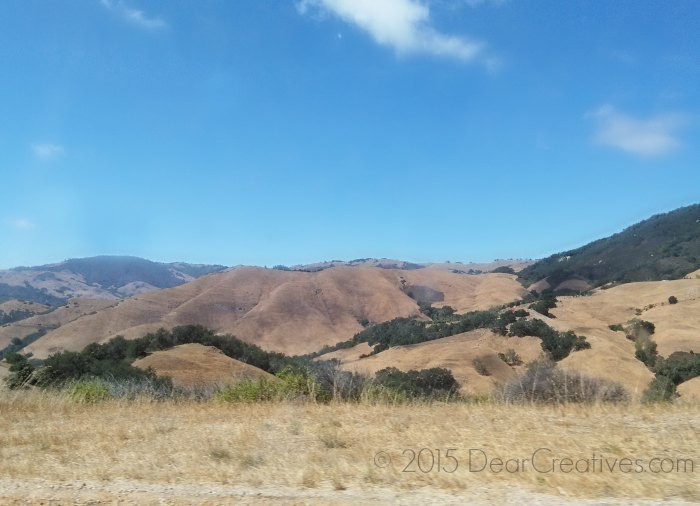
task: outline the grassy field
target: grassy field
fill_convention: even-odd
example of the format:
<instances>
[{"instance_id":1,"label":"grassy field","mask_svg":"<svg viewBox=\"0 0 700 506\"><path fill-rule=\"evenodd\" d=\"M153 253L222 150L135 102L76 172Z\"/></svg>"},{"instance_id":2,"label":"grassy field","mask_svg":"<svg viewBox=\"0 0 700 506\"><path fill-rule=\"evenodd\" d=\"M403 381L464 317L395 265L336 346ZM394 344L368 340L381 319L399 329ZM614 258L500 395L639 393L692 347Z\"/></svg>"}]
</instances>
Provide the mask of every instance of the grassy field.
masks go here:
<instances>
[{"instance_id":1,"label":"grassy field","mask_svg":"<svg viewBox=\"0 0 700 506\"><path fill-rule=\"evenodd\" d=\"M88 503L219 504L223 503L326 504L414 503L459 504L469 499L478 504L538 503L595 504L603 497L615 504L674 499L680 503L700 501L700 434L698 405L518 406L493 403L476 404L388 405L284 403L241 404L181 402L115 401L81 405L63 396L37 392L0 392L0 503ZM664 457L665 472L653 473L660 463L651 459ZM621 459L640 460L628 467ZM499 472L498 457L508 468ZM424 448L419 461L410 457ZM567 466L569 457L579 470ZM490 463L482 471L485 454Z\"/></svg>"}]
</instances>

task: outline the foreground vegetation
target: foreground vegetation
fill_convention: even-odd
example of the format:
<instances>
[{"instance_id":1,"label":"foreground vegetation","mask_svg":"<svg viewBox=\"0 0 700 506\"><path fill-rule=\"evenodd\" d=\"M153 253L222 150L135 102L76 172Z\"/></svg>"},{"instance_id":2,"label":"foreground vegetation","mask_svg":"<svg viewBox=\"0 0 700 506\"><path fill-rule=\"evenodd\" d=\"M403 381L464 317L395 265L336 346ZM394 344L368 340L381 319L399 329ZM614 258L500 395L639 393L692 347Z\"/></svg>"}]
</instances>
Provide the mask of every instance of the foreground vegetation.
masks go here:
<instances>
[{"instance_id":1,"label":"foreground vegetation","mask_svg":"<svg viewBox=\"0 0 700 506\"><path fill-rule=\"evenodd\" d=\"M281 402L247 404L111 400L94 404L76 403L66 395L37 391L0 391L0 474L2 503L18 496L17 503L53 498L58 502L123 502L188 504L238 502L236 494L255 494L263 502L327 504L343 499L350 503L393 503L395 497L456 504L454 493L465 499L476 496L501 504L520 498L523 503L536 503L542 496L521 496L529 493L556 494L562 502L574 497L604 497L700 500L700 491L692 473L553 472L549 473L469 471L469 449L481 449L491 458L526 459L538 448L550 448L552 458L590 459L594 455L611 459L696 458L697 424L700 408L696 405L653 406L608 404L544 406L534 405L412 403L403 405ZM452 450L460 465L456 472L404 472L412 450L418 452L423 448Z\"/></svg>"}]
</instances>

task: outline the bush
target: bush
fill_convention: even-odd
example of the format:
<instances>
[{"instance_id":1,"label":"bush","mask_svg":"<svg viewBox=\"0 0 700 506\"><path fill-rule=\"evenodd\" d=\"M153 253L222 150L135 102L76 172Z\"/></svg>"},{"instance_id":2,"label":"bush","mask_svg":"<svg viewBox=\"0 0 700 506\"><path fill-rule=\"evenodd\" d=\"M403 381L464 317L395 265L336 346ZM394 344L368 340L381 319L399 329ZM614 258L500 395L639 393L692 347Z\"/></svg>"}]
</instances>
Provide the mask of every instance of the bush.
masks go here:
<instances>
[{"instance_id":1,"label":"bush","mask_svg":"<svg viewBox=\"0 0 700 506\"><path fill-rule=\"evenodd\" d=\"M453 315L455 314L455 310L449 306L445 306L438 308L434 308L430 303L424 302L419 302L418 304L420 312L422 313L431 319L435 321L440 320L450 320Z\"/></svg>"},{"instance_id":2,"label":"bush","mask_svg":"<svg viewBox=\"0 0 700 506\"><path fill-rule=\"evenodd\" d=\"M483 376L490 376L491 374L481 358L478 357L474 359L472 363L477 373Z\"/></svg>"},{"instance_id":3,"label":"bush","mask_svg":"<svg viewBox=\"0 0 700 506\"><path fill-rule=\"evenodd\" d=\"M635 342L635 357L642 362L649 368L653 368L656 362L658 356L657 345L653 340L648 337L639 337Z\"/></svg>"},{"instance_id":4,"label":"bush","mask_svg":"<svg viewBox=\"0 0 700 506\"><path fill-rule=\"evenodd\" d=\"M671 304L675 304L679 301L678 300L675 296L670 296L668 299L668 303Z\"/></svg>"},{"instance_id":5,"label":"bush","mask_svg":"<svg viewBox=\"0 0 700 506\"><path fill-rule=\"evenodd\" d=\"M509 266L501 266L496 268L491 271L493 273L498 273L515 274L515 272L513 268Z\"/></svg>"},{"instance_id":6,"label":"bush","mask_svg":"<svg viewBox=\"0 0 700 506\"><path fill-rule=\"evenodd\" d=\"M608 326L609 329L616 332L620 331L624 331L624 327L620 324L613 324Z\"/></svg>"},{"instance_id":7,"label":"bush","mask_svg":"<svg viewBox=\"0 0 700 506\"><path fill-rule=\"evenodd\" d=\"M629 322L625 328L626 337L630 340L635 341L640 338L647 338L655 333L655 325L651 322L635 318Z\"/></svg>"},{"instance_id":8,"label":"bush","mask_svg":"<svg viewBox=\"0 0 700 506\"><path fill-rule=\"evenodd\" d=\"M288 366L278 373L277 379L270 379L263 377L256 380L247 379L219 390L215 395L218 400L229 402L249 402L291 400L329 401L332 393L321 386L309 372L299 368Z\"/></svg>"},{"instance_id":9,"label":"bush","mask_svg":"<svg viewBox=\"0 0 700 506\"><path fill-rule=\"evenodd\" d=\"M573 331L561 332L556 331L544 322L540 320L532 319L534 320L519 320L511 325L509 335L519 337L528 336L539 337L541 340L541 347L553 360L558 361L568 356L571 352L591 348L585 336L577 336Z\"/></svg>"},{"instance_id":10,"label":"bush","mask_svg":"<svg viewBox=\"0 0 700 506\"><path fill-rule=\"evenodd\" d=\"M521 365L522 361L521 357L517 354L515 350L509 349L504 353L499 353L498 355L501 360L510 366L514 366Z\"/></svg>"},{"instance_id":11,"label":"bush","mask_svg":"<svg viewBox=\"0 0 700 506\"><path fill-rule=\"evenodd\" d=\"M281 398L281 390L277 383L266 378L262 377L256 380L246 379L217 391L214 399L225 402L256 402L278 400Z\"/></svg>"},{"instance_id":12,"label":"bush","mask_svg":"<svg viewBox=\"0 0 700 506\"><path fill-rule=\"evenodd\" d=\"M676 390L676 384L667 377L657 375L650 383L644 392L642 398L642 402L647 403L666 402L670 402L678 396Z\"/></svg>"},{"instance_id":13,"label":"bush","mask_svg":"<svg viewBox=\"0 0 700 506\"><path fill-rule=\"evenodd\" d=\"M70 398L75 401L81 403L96 403L104 401L112 397L108 385L101 381L96 379L90 380L83 380L75 382L71 387L69 393Z\"/></svg>"},{"instance_id":14,"label":"bush","mask_svg":"<svg viewBox=\"0 0 700 506\"><path fill-rule=\"evenodd\" d=\"M448 398L456 395L459 386L451 373L448 369L440 368L435 368L420 370L411 370L404 372L392 367L379 370L375 375L375 383L394 391L402 393L411 398Z\"/></svg>"},{"instance_id":15,"label":"bush","mask_svg":"<svg viewBox=\"0 0 700 506\"><path fill-rule=\"evenodd\" d=\"M550 318L555 317L548 310L558 307L556 306L557 300L555 296L549 295L550 296L545 296L539 300L529 305L529 308L541 314Z\"/></svg>"},{"instance_id":16,"label":"bush","mask_svg":"<svg viewBox=\"0 0 700 506\"><path fill-rule=\"evenodd\" d=\"M700 354L696 354L692 352L674 352L665 359L660 357L656 359L654 369L657 375L669 378L673 383L677 385L689 380L700 375Z\"/></svg>"},{"instance_id":17,"label":"bush","mask_svg":"<svg viewBox=\"0 0 700 506\"><path fill-rule=\"evenodd\" d=\"M9 375L5 378L5 382L8 388L13 389L20 388L29 385L35 370L33 366L27 359L27 358L17 353L11 353L4 357L6 361L10 364L9 371Z\"/></svg>"},{"instance_id":18,"label":"bush","mask_svg":"<svg viewBox=\"0 0 700 506\"><path fill-rule=\"evenodd\" d=\"M528 365L526 373L502 387L500 393L504 400L510 402L528 402L560 404L574 402L619 402L628 400L629 396L622 386L616 383L595 378L591 378L576 372L568 372L557 369L554 363L547 359L540 359Z\"/></svg>"}]
</instances>

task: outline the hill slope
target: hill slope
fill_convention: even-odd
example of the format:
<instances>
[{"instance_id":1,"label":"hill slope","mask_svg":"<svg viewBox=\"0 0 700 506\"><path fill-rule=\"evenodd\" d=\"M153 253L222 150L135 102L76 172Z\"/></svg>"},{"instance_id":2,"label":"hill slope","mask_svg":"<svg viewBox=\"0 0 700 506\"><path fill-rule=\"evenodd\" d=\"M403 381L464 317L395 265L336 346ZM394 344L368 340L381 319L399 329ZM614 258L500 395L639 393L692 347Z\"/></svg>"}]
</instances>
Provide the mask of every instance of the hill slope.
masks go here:
<instances>
[{"instance_id":1,"label":"hill slope","mask_svg":"<svg viewBox=\"0 0 700 506\"><path fill-rule=\"evenodd\" d=\"M624 324L637 317L655 324L655 332L651 337L657 343L659 355L666 357L677 351L700 351L700 336L697 331L700 326L700 278L667 281L629 283L604 290L598 288L589 296L558 296L557 308L549 309L556 318L547 318L531 310L531 317L541 319L554 328L561 331L573 330L577 335L585 335L592 348L572 353L559 363L558 367L621 383L635 398L641 394L653 377L652 372L635 357L635 345L623 332L610 330L611 325ZM541 353L538 339L529 337L520 338L499 336L485 329L466 333L409 346L398 346L365 358L359 356L371 352L366 343L320 356L319 359L338 359L344 369L368 373L392 366L404 370L438 367L450 368L464 392L480 394L488 393L496 383L501 383L513 377L496 356L512 347L526 363ZM492 373L485 377L477 374L472 362L478 356ZM678 387L680 392L696 391L698 383L694 381L692 385ZM676 297L677 303L669 304L669 296Z\"/></svg>"},{"instance_id":2,"label":"hill slope","mask_svg":"<svg viewBox=\"0 0 700 506\"><path fill-rule=\"evenodd\" d=\"M91 342L104 340L119 334L131 339L162 327L168 328L185 324L201 324L221 333L231 333L266 349L293 354L308 353L350 338L363 329L362 322L381 322L401 316L420 316L417 299L428 298L436 305L449 305L461 312L486 308L521 298L525 291L512 274L467 275L432 269L400 270L365 267L337 267L314 272L287 271L249 267L242 267L204 277L178 287L151 292L124 300L117 305L77 319L50 332L26 349L40 358L60 349L79 350Z\"/></svg>"},{"instance_id":3,"label":"hill slope","mask_svg":"<svg viewBox=\"0 0 700 506\"><path fill-rule=\"evenodd\" d=\"M190 343L177 346L168 350L154 352L148 356L133 362L134 366L143 369L152 368L158 376L169 376L177 386L192 387L210 385L223 385L233 383L242 379L257 379L261 377L273 379L272 375L258 368L229 357L216 348L195 343Z\"/></svg>"},{"instance_id":4,"label":"hill slope","mask_svg":"<svg viewBox=\"0 0 700 506\"><path fill-rule=\"evenodd\" d=\"M692 205L664 214L654 216L607 238L601 239L579 248L553 255L523 269L518 275L528 285L539 282L534 288L540 291L547 288L562 291L568 288L575 291L586 289L587 285L598 286L611 282L625 283L639 281L651 281L680 278L700 267L700 205Z\"/></svg>"}]
</instances>

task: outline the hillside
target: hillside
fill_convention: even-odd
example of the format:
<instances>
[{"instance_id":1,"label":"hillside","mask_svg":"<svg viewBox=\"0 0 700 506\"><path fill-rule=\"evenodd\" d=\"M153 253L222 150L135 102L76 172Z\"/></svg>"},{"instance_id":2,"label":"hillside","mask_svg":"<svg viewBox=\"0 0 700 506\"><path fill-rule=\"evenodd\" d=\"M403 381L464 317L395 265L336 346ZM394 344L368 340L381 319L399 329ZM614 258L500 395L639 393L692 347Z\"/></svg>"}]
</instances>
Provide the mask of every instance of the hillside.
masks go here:
<instances>
[{"instance_id":1,"label":"hillside","mask_svg":"<svg viewBox=\"0 0 700 506\"><path fill-rule=\"evenodd\" d=\"M118 301L99 299L74 299L57 308L47 308L46 310L37 312L17 321L0 326L0 352L8 346L14 338L22 341L24 345L29 344L51 330L56 329L86 315L96 314L100 310L114 306ZM38 306L42 308L47 307L35 304L28 307Z\"/></svg>"},{"instance_id":2,"label":"hillside","mask_svg":"<svg viewBox=\"0 0 700 506\"><path fill-rule=\"evenodd\" d=\"M108 299L115 300L162 288L170 288L183 284L203 275L224 270L225 266L178 263L169 264L154 262L136 257L120 256L100 256L87 258L67 260L59 263L33 267L19 267L0 271L0 302L16 299L55 306L59 306L72 298Z\"/></svg>"},{"instance_id":3,"label":"hillside","mask_svg":"<svg viewBox=\"0 0 700 506\"><path fill-rule=\"evenodd\" d=\"M669 281L631 283L604 290L598 288L589 296L559 296L556 308L549 310L556 318L546 318L531 310L531 317L541 319L554 328L561 331L573 330L577 335L585 335L592 348L571 354L559 363L561 368L621 383L635 397L639 396L654 376L635 356L635 345L622 332L610 330L609 325L624 324L637 317L654 323L656 330L652 337L657 344L659 355L666 357L677 351L700 351L700 338L696 330L700 327L700 278ZM386 367L396 367L403 370L418 369L429 367L444 367L450 369L465 393L482 394L490 392L496 384L507 380L521 368L510 369L496 356L510 348L514 349L525 362L536 358L541 352L538 339L529 337L520 338L499 336L485 329L409 346L398 346L365 358L359 356L371 352L366 343L320 356L319 359L338 359L345 370L372 373ZM472 361L479 356L492 375L482 376L477 373ZM679 301L673 305L667 302L672 295ZM691 389L688 385L678 391Z\"/></svg>"},{"instance_id":4,"label":"hillside","mask_svg":"<svg viewBox=\"0 0 700 506\"><path fill-rule=\"evenodd\" d=\"M486 263L468 262L416 263L399 260L383 258L363 258L348 261L334 260L293 266L288 269L295 270L313 272L324 270L329 268L345 266L350 267L372 267L388 269L410 270L427 268L432 269L445 270L456 273L467 274L476 274L488 272L500 267L512 267L516 272L533 263L529 260L518 259L496 260ZM287 269L287 268L283 266L276 266L275 268Z\"/></svg>"},{"instance_id":5,"label":"hillside","mask_svg":"<svg viewBox=\"0 0 700 506\"><path fill-rule=\"evenodd\" d=\"M40 358L60 349L79 350L91 342L102 341L119 334L132 339L159 328L194 323L203 325L222 333L230 333L270 350L293 354L307 353L350 338L364 328L363 324L382 322L401 316L420 316L417 300L428 298L437 306L449 305L461 312L487 308L521 298L526 292L511 274L467 275L432 269L401 270L366 267L337 267L314 272L298 272L248 267L241 267L203 277L179 287L146 293L127 299L116 305L79 318L50 332L26 349Z\"/></svg>"},{"instance_id":6,"label":"hillside","mask_svg":"<svg viewBox=\"0 0 700 506\"><path fill-rule=\"evenodd\" d=\"M35 302L17 300L13 299L5 302L0 303L0 325L4 326L4 325L27 318L34 315L44 313L51 310L51 307L43 304L33 303Z\"/></svg>"},{"instance_id":7,"label":"hillside","mask_svg":"<svg viewBox=\"0 0 700 506\"><path fill-rule=\"evenodd\" d=\"M550 288L556 291L580 291L612 282L621 283L681 278L700 267L700 203L667 213L654 216L607 238L601 239L576 249L555 254L523 269L519 274L521 281L539 291Z\"/></svg>"},{"instance_id":8,"label":"hillside","mask_svg":"<svg viewBox=\"0 0 700 506\"><path fill-rule=\"evenodd\" d=\"M514 349L522 359L524 364L537 358L541 354L540 340L532 337L517 338L499 336L488 330L477 330L470 332L418 344L405 346L398 346L369 357L360 359L360 353L368 353L369 349L365 342L351 349L337 351L320 357L325 360L335 358L341 361L343 369L370 375L386 367L395 367L401 370L422 369L441 367L449 369L460 385L462 393L481 395L491 393L496 385L511 380L524 371L524 365L513 367L508 366L499 358L498 353L503 353L510 349ZM482 375L477 372L473 363L478 358L488 370L489 375Z\"/></svg>"},{"instance_id":9,"label":"hillside","mask_svg":"<svg viewBox=\"0 0 700 506\"><path fill-rule=\"evenodd\" d=\"M262 370L229 357L216 348L194 343L177 346L171 349L155 352L144 358L138 360L133 363L134 366L143 369L152 368L158 376L166 376L171 378L176 386L189 387L212 385L224 385L233 383L242 379L256 379L263 377L270 379L275 378Z\"/></svg>"}]
</instances>

